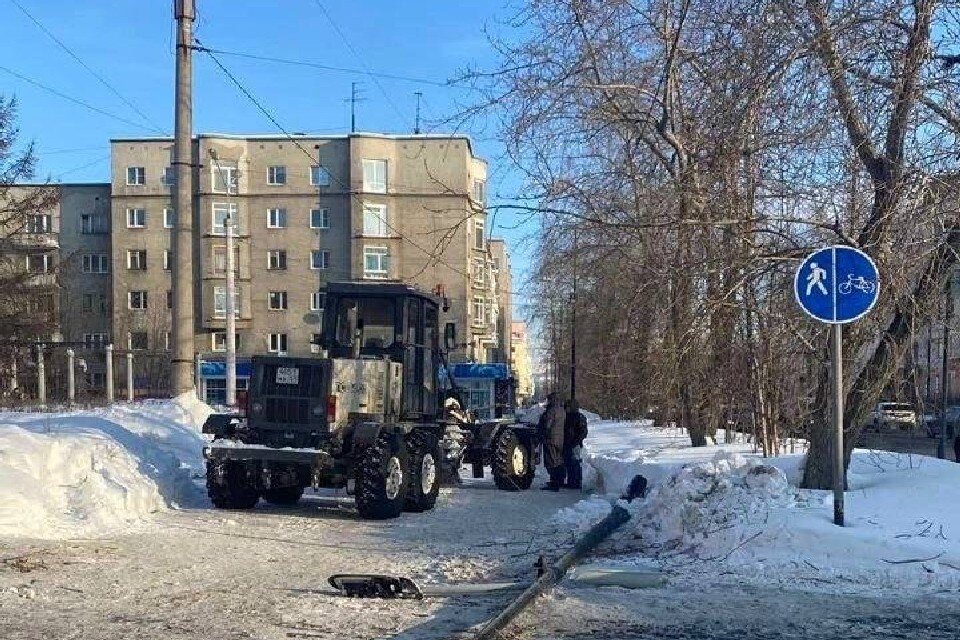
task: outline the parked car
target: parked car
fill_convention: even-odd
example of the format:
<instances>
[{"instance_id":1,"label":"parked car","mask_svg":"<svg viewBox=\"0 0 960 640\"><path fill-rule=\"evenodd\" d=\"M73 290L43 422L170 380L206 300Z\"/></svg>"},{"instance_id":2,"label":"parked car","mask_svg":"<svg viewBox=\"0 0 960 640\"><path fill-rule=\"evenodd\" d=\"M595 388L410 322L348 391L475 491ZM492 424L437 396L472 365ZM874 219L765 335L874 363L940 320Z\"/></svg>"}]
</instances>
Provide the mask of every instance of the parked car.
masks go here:
<instances>
[{"instance_id":1,"label":"parked car","mask_svg":"<svg viewBox=\"0 0 960 640\"><path fill-rule=\"evenodd\" d=\"M957 432L960 425L960 405L952 405L947 408L945 420L941 420L938 414L930 421L925 423L925 429L928 437L933 438L939 437L942 424L946 422L946 437L952 439Z\"/></svg>"},{"instance_id":2,"label":"parked car","mask_svg":"<svg viewBox=\"0 0 960 640\"><path fill-rule=\"evenodd\" d=\"M881 402L872 410L869 419L869 425L878 432L889 428L896 427L902 430L910 430L916 427L917 421L916 413L912 405L905 403Z\"/></svg>"}]
</instances>

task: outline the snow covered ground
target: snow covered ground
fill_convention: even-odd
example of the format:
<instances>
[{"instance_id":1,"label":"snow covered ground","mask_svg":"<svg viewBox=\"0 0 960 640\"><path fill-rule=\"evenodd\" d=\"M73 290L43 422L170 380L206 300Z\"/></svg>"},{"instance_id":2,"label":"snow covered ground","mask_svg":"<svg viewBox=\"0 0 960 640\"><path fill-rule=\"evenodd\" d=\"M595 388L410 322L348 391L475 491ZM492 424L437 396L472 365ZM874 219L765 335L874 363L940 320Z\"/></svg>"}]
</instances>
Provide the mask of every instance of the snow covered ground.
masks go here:
<instances>
[{"instance_id":1,"label":"snow covered ground","mask_svg":"<svg viewBox=\"0 0 960 640\"><path fill-rule=\"evenodd\" d=\"M960 589L960 511L955 506L960 484L960 464L921 456L859 450L853 454L846 497L846 528L832 525L832 493L797 489L802 469L803 453L763 460L748 443L691 448L684 433L653 428L649 423L596 422L591 425L587 461L596 473L596 490L607 497L596 495L558 514L557 520L583 530L607 512L610 496L620 494L635 474L643 474L651 482L648 497L629 506L633 517L604 550L617 565L654 566L670 572L672 582L714 580L848 592L935 592Z\"/></svg>"},{"instance_id":2,"label":"snow covered ground","mask_svg":"<svg viewBox=\"0 0 960 640\"><path fill-rule=\"evenodd\" d=\"M147 516L174 506L193 506L204 498L190 478L202 472L200 427L211 409L198 401L186 397L171 401L150 401L98 410L43 414L31 413L0 413L0 536L55 539L88 537L126 530L143 524Z\"/></svg>"}]
</instances>

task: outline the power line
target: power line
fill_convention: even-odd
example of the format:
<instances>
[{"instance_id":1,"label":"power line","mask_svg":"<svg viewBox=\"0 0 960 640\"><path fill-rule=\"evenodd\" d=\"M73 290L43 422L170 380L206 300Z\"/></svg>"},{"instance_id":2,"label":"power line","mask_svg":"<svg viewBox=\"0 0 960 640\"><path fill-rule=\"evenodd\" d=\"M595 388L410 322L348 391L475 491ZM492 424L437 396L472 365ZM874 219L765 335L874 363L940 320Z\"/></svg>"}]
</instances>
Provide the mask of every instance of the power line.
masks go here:
<instances>
[{"instance_id":1,"label":"power line","mask_svg":"<svg viewBox=\"0 0 960 640\"><path fill-rule=\"evenodd\" d=\"M222 63L211 50L195 40L197 44L194 48L199 51L206 53L231 81L281 133L305 155L310 159L311 163L316 162L318 166L324 168L319 158L310 153L273 115ZM399 237L412 245L438 264L443 264L458 274L468 278L470 275L445 261L434 252L428 250L401 232L382 216L377 213L377 217L385 226ZM327 172L339 186L362 206L362 201L356 193L346 184L337 178L335 172Z\"/></svg>"},{"instance_id":2,"label":"power line","mask_svg":"<svg viewBox=\"0 0 960 640\"><path fill-rule=\"evenodd\" d=\"M159 126L141 111L138 107L125 97L108 81L88 65L73 51L62 41L48 29L17 0L9 0L10 3L14 5L63 50L107 88L125 104L129 107L145 122L159 131L163 130Z\"/></svg>"},{"instance_id":3,"label":"power line","mask_svg":"<svg viewBox=\"0 0 960 640\"><path fill-rule=\"evenodd\" d=\"M4 66L0 66L0 70L9 74L21 80L46 91L61 98L74 103L91 111L137 128L143 130L150 131L156 133L167 133L163 131L125 118L94 106L80 99L68 95L58 90L32 79Z\"/></svg>"},{"instance_id":4,"label":"power line","mask_svg":"<svg viewBox=\"0 0 960 640\"><path fill-rule=\"evenodd\" d=\"M330 65L311 61L290 59L215 48L205 47L197 50L214 53L219 55L243 58L260 61L295 66L300 66L341 73L358 74L363 74L373 77L435 86L444 88L471 89L471 87L464 85L446 81L442 81L360 69Z\"/></svg>"},{"instance_id":5,"label":"power line","mask_svg":"<svg viewBox=\"0 0 960 640\"><path fill-rule=\"evenodd\" d=\"M401 127L407 121L405 117L377 77L371 74L363 58L353 46L332 16L320 0L314 0L315 3L347 47L362 66L383 95L398 116L401 122Z\"/></svg>"},{"instance_id":6,"label":"power line","mask_svg":"<svg viewBox=\"0 0 960 640\"><path fill-rule=\"evenodd\" d=\"M57 174L57 178L59 179L63 177L82 170L98 164L102 162L110 160L111 156L112 155L108 154L94 160L67 170Z\"/></svg>"}]
</instances>

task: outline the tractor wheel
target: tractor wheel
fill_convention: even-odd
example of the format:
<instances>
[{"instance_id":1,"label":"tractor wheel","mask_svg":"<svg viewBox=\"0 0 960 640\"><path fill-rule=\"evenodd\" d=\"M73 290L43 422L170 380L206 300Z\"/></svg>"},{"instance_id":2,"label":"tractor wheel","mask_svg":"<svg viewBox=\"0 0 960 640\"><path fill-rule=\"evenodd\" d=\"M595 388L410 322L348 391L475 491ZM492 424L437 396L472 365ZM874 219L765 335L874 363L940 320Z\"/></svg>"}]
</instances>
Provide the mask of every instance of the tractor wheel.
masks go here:
<instances>
[{"instance_id":1,"label":"tractor wheel","mask_svg":"<svg viewBox=\"0 0 960 640\"><path fill-rule=\"evenodd\" d=\"M287 506L296 504L301 498L304 491L304 487L298 486L290 486L288 487L283 487L267 489L262 492L262 497L269 503L275 505Z\"/></svg>"},{"instance_id":2,"label":"tractor wheel","mask_svg":"<svg viewBox=\"0 0 960 640\"><path fill-rule=\"evenodd\" d=\"M357 467L356 488L355 500L360 516L367 519L384 519L395 518L402 513L407 497L407 487L410 469L407 453L402 441L397 445L390 435L385 433L380 435L376 441L365 450Z\"/></svg>"},{"instance_id":3,"label":"tractor wheel","mask_svg":"<svg viewBox=\"0 0 960 640\"><path fill-rule=\"evenodd\" d=\"M437 441L430 434L414 432L409 438L407 446L410 453L410 470L408 490L405 506L405 510L412 512L421 512L430 510L434 507L439 493L439 484L441 452Z\"/></svg>"},{"instance_id":4,"label":"tractor wheel","mask_svg":"<svg viewBox=\"0 0 960 640\"><path fill-rule=\"evenodd\" d=\"M515 491L529 489L533 481L534 471L531 464L531 453L528 447L521 442L514 430L506 429L497 438L494 445L493 466L493 474L496 486L501 490Z\"/></svg>"},{"instance_id":5,"label":"tractor wheel","mask_svg":"<svg viewBox=\"0 0 960 640\"><path fill-rule=\"evenodd\" d=\"M235 462L223 462L224 467L222 475L222 480L218 480L217 463L208 460L206 480L208 495L214 506L219 509L252 509L259 500L259 493L250 481L243 465Z\"/></svg>"}]
</instances>

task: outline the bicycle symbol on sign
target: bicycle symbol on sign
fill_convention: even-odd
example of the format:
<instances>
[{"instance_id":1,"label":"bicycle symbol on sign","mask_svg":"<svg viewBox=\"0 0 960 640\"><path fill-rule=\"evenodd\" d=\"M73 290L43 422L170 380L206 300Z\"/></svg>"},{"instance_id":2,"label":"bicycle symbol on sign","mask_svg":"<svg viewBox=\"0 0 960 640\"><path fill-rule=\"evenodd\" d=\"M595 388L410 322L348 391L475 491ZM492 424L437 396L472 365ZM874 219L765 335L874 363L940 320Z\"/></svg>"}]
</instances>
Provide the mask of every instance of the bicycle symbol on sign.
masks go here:
<instances>
[{"instance_id":1,"label":"bicycle symbol on sign","mask_svg":"<svg viewBox=\"0 0 960 640\"><path fill-rule=\"evenodd\" d=\"M861 276L855 276L849 273L847 280L839 284L838 289L839 293L845 295L849 294L855 289L871 295L876 290L876 283Z\"/></svg>"}]
</instances>

